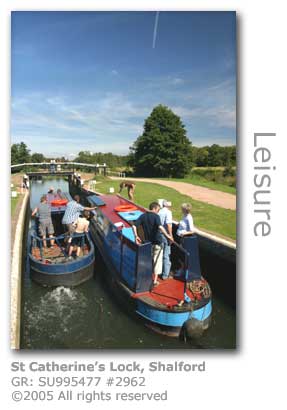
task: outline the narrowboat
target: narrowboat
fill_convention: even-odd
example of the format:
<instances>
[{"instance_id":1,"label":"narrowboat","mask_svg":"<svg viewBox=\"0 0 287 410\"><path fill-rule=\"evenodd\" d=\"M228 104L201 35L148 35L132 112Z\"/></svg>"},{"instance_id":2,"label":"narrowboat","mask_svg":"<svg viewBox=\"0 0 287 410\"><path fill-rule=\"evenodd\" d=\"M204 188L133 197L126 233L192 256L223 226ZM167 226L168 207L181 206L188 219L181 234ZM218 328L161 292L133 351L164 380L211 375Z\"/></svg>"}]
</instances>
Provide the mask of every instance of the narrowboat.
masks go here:
<instances>
[{"instance_id":1,"label":"narrowboat","mask_svg":"<svg viewBox=\"0 0 287 410\"><path fill-rule=\"evenodd\" d=\"M128 308L144 321L147 326L160 333L171 336L189 338L201 336L204 330L210 326L212 306L210 286L201 274L197 237L192 235L172 244L171 262L172 260L171 276L166 280L159 279L159 285L153 288L152 244L144 240L140 245L136 243L132 226L134 222L146 209L133 203L118 195L99 195L88 193L86 198L90 206L98 206L90 223L90 232L96 248L98 249L107 268L107 276L109 283L115 294Z\"/></svg>"},{"instance_id":2,"label":"narrowboat","mask_svg":"<svg viewBox=\"0 0 287 410\"><path fill-rule=\"evenodd\" d=\"M91 241L89 233L79 234L72 235L79 237L79 243L81 247L80 256L75 258L75 255L68 256L67 247L68 236L65 234L63 226L61 222L66 208L66 204L72 199L69 193L62 193L61 198L50 202L52 221L55 230L55 234L53 238L46 238L47 245L44 249L43 240L39 235L38 228L38 218L32 220L28 235L27 269L30 271L30 275L33 280L39 284L52 287L61 286L74 287L88 280L93 276L95 255L93 242ZM51 239L54 239L54 246L51 246Z\"/></svg>"}]
</instances>

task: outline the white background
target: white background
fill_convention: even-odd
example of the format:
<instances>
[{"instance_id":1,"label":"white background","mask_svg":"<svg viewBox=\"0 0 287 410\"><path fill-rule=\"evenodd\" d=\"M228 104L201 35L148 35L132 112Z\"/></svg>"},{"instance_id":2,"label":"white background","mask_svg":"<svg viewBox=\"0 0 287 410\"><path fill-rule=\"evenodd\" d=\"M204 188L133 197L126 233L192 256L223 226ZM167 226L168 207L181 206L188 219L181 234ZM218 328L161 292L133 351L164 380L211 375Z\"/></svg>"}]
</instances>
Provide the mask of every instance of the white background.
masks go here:
<instances>
[{"instance_id":1,"label":"white background","mask_svg":"<svg viewBox=\"0 0 287 410\"><path fill-rule=\"evenodd\" d=\"M9 348L9 271L10 261L9 238L10 199L9 192L9 106L10 84L10 10L100 10L96 1L74 0L34 0L1 0L0 18L1 84L0 90L1 114L1 168L3 185L1 205L2 224L1 233L1 367L1 405L10 408L78 408L80 403L13 403L9 396L8 383L11 376L10 361L53 360L59 361L132 360L146 362L159 359L165 361L184 360L190 362L205 359L207 363L207 371L202 374L183 375L179 374L162 373L153 379L153 391L169 388L169 402L157 403L97 403L85 405L100 408L130 408L135 406L145 409L152 407L163 408L192 408L211 409L276 408L281 409L286 408L285 390L286 386L286 279L287 275L286 258L286 150L287 146L286 113L287 109L286 96L286 58L287 26L285 2L277 0L269 1L203 1L147 1L138 5L137 9L154 10L237 10L238 28L238 125L239 171L238 254L238 352L170 352L148 351L144 353L82 352L11 352ZM272 172L272 210L271 215L272 235L266 238L254 238L253 226L256 221L253 211L253 136L253 132L276 132L277 136L269 141L268 146L272 151L272 164L278 168ZM105 4L104 9L135 9L134 3L121 1Z\"/></svg>"}]
</instances>

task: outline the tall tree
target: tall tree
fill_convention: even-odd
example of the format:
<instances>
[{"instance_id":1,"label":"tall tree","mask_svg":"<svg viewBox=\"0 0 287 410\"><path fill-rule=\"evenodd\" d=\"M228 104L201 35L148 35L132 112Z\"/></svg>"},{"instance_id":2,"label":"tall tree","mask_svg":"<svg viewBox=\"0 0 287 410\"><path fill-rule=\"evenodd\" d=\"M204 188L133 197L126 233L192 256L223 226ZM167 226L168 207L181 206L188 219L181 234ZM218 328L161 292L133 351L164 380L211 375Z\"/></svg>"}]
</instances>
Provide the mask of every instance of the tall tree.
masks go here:
<instances>
[{"instance_id":1,"label":"tall tree","mask_svg":"<svg viewBox=\"0 0 287 410\"><path fill-rule=\"evenodd\" d=\"M190 170L192 162L192 146L190 141L187 137L185 128L180 118L176 115L167 106L159 105L153 109L153 111L145 121L143 134L137 139L131 148L130 163L133 163L135 172L138 175L146 176L175 177L184 177Z\"/></svg>"},{"instance_id":2,"label":"tall tree","mask_svg":"<svg viewBox=\"0 0 287 410\"><path fill-rule=\"evenodd\" d=\"M30 150L29 150L24 142L23 142L16 144L12 144L11 149L11 163L12 165L16 164L20 164L29 162L30 158Z\"/></svg>"}]
</instances>

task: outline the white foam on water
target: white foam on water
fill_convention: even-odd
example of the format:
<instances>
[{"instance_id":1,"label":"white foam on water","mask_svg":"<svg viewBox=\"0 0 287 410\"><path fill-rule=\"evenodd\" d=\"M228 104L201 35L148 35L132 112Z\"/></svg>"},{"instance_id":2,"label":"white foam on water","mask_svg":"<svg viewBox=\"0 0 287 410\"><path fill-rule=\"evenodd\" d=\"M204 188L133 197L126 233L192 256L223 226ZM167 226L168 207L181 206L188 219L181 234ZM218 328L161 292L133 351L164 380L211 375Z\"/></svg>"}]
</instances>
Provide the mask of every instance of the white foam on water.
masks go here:
<instances>
[{"instance_id":1,"label":"white foam on water","mask_svg":"<svg viewBox=\"0 0 287 410\"><path fill-rule=\"evenodd\" d=\"M25 314L25 322L23 332L26 346L37 344L44 338L48 343L48 339L53 340L63 340L63 335L69 335L75 327L75 324L82 322L87 314L88 301L80 290L68 288L61 286L47 291L37 302L34 300L32 305L27 301L24 306Z\"/></svg>"}]
</instances>

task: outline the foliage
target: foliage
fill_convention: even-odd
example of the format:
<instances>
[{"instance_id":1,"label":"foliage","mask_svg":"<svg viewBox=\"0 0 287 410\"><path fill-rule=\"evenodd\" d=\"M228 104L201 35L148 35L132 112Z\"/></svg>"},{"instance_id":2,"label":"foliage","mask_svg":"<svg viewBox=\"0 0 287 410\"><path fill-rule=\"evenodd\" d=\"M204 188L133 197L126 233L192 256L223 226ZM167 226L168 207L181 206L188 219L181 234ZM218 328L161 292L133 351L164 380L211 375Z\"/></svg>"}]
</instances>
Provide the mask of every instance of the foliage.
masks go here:
<instances>
[{"instance_id":1,"label":"foliage","mask_svg":"<svg viewBox=\"0 0 287 410\"><path fill-rule=\"evenodd\" d=\"M98 164L102 165L105 163L110 168L125 167L127 164L127 156L116 155L110 152L108 153L92 153L89 151L83 151L79 152L77 157L74 161L76 162L94 164Z\"/></svg>"},{"instance_id":2,"label":"foliage","mask_svg":"<svg viewBox=\"0 0 287 410\"><path fill-rule=\"evenodd\" d=\"M25 163L29 162L30 158L30 150L29 150L24 142L23 142L16 144L12 144L11 149L11 163L12 165Z\"/></svg>"},{"instance_id":3,"label":"foliage","mask_svg":"<svg viewBox=\"0 0 287 410\"><path fill-rule=\"evenodd\" d=\"M225 167L222 174L224 178L229 177L234 177L236 174L235 169L230 165L229 165Z\"/></svg>"},{"instance_id":4,"label":"foliage","mask_svg":"<svg viewBox=\"0 0 287 410\"><path fill-rule=\"evenodd\" d=\"M191 177L195 176L193 175L199 176L207 180L217 184L222 184L227 186L234 187L236 186L236 173L234 167L229 166L223 169L218 167L219 168L201 167L197 168L193 168L190 174Z\"/></svg>"},{"instance_id":5,"label":"foliage","mask_svg":"<svg viewBox=\"0 0 287 410\"><path fill-rule=\"evenodd\" d=\"M180 118L176 115L167 106L159 105L153 109L153 111L145 121L143 134L136 140L130 150L129 165L133 166L136 175L144 176L163 177L184 177L190 168L192 159L191 143L187 137L185 128Z\"/></svg>"},{"instance_id":6,"label":"foliage","mask_svg":"<svg viewBox=\"0 0 287 410\"><path fill-rule=\"evenodd\" d=\"M210 166L211 167L221 166L232 167L236 166L236 145L230 146L221 146L214 144L211 146L197 147L193 147L193 162L195 166L202 167Z\"/></svg>"},{"instance_id":7,"label":"foliage","mask_svg":"<svg viewBox=\"0 0 287 410\"><path fill-rule=\"evenodd\" d=\"M45 158L43 154L39 153L33 153L31 156L30 161L33 163L38 163L45 162Z\"/></svg>"}]
</instances>

